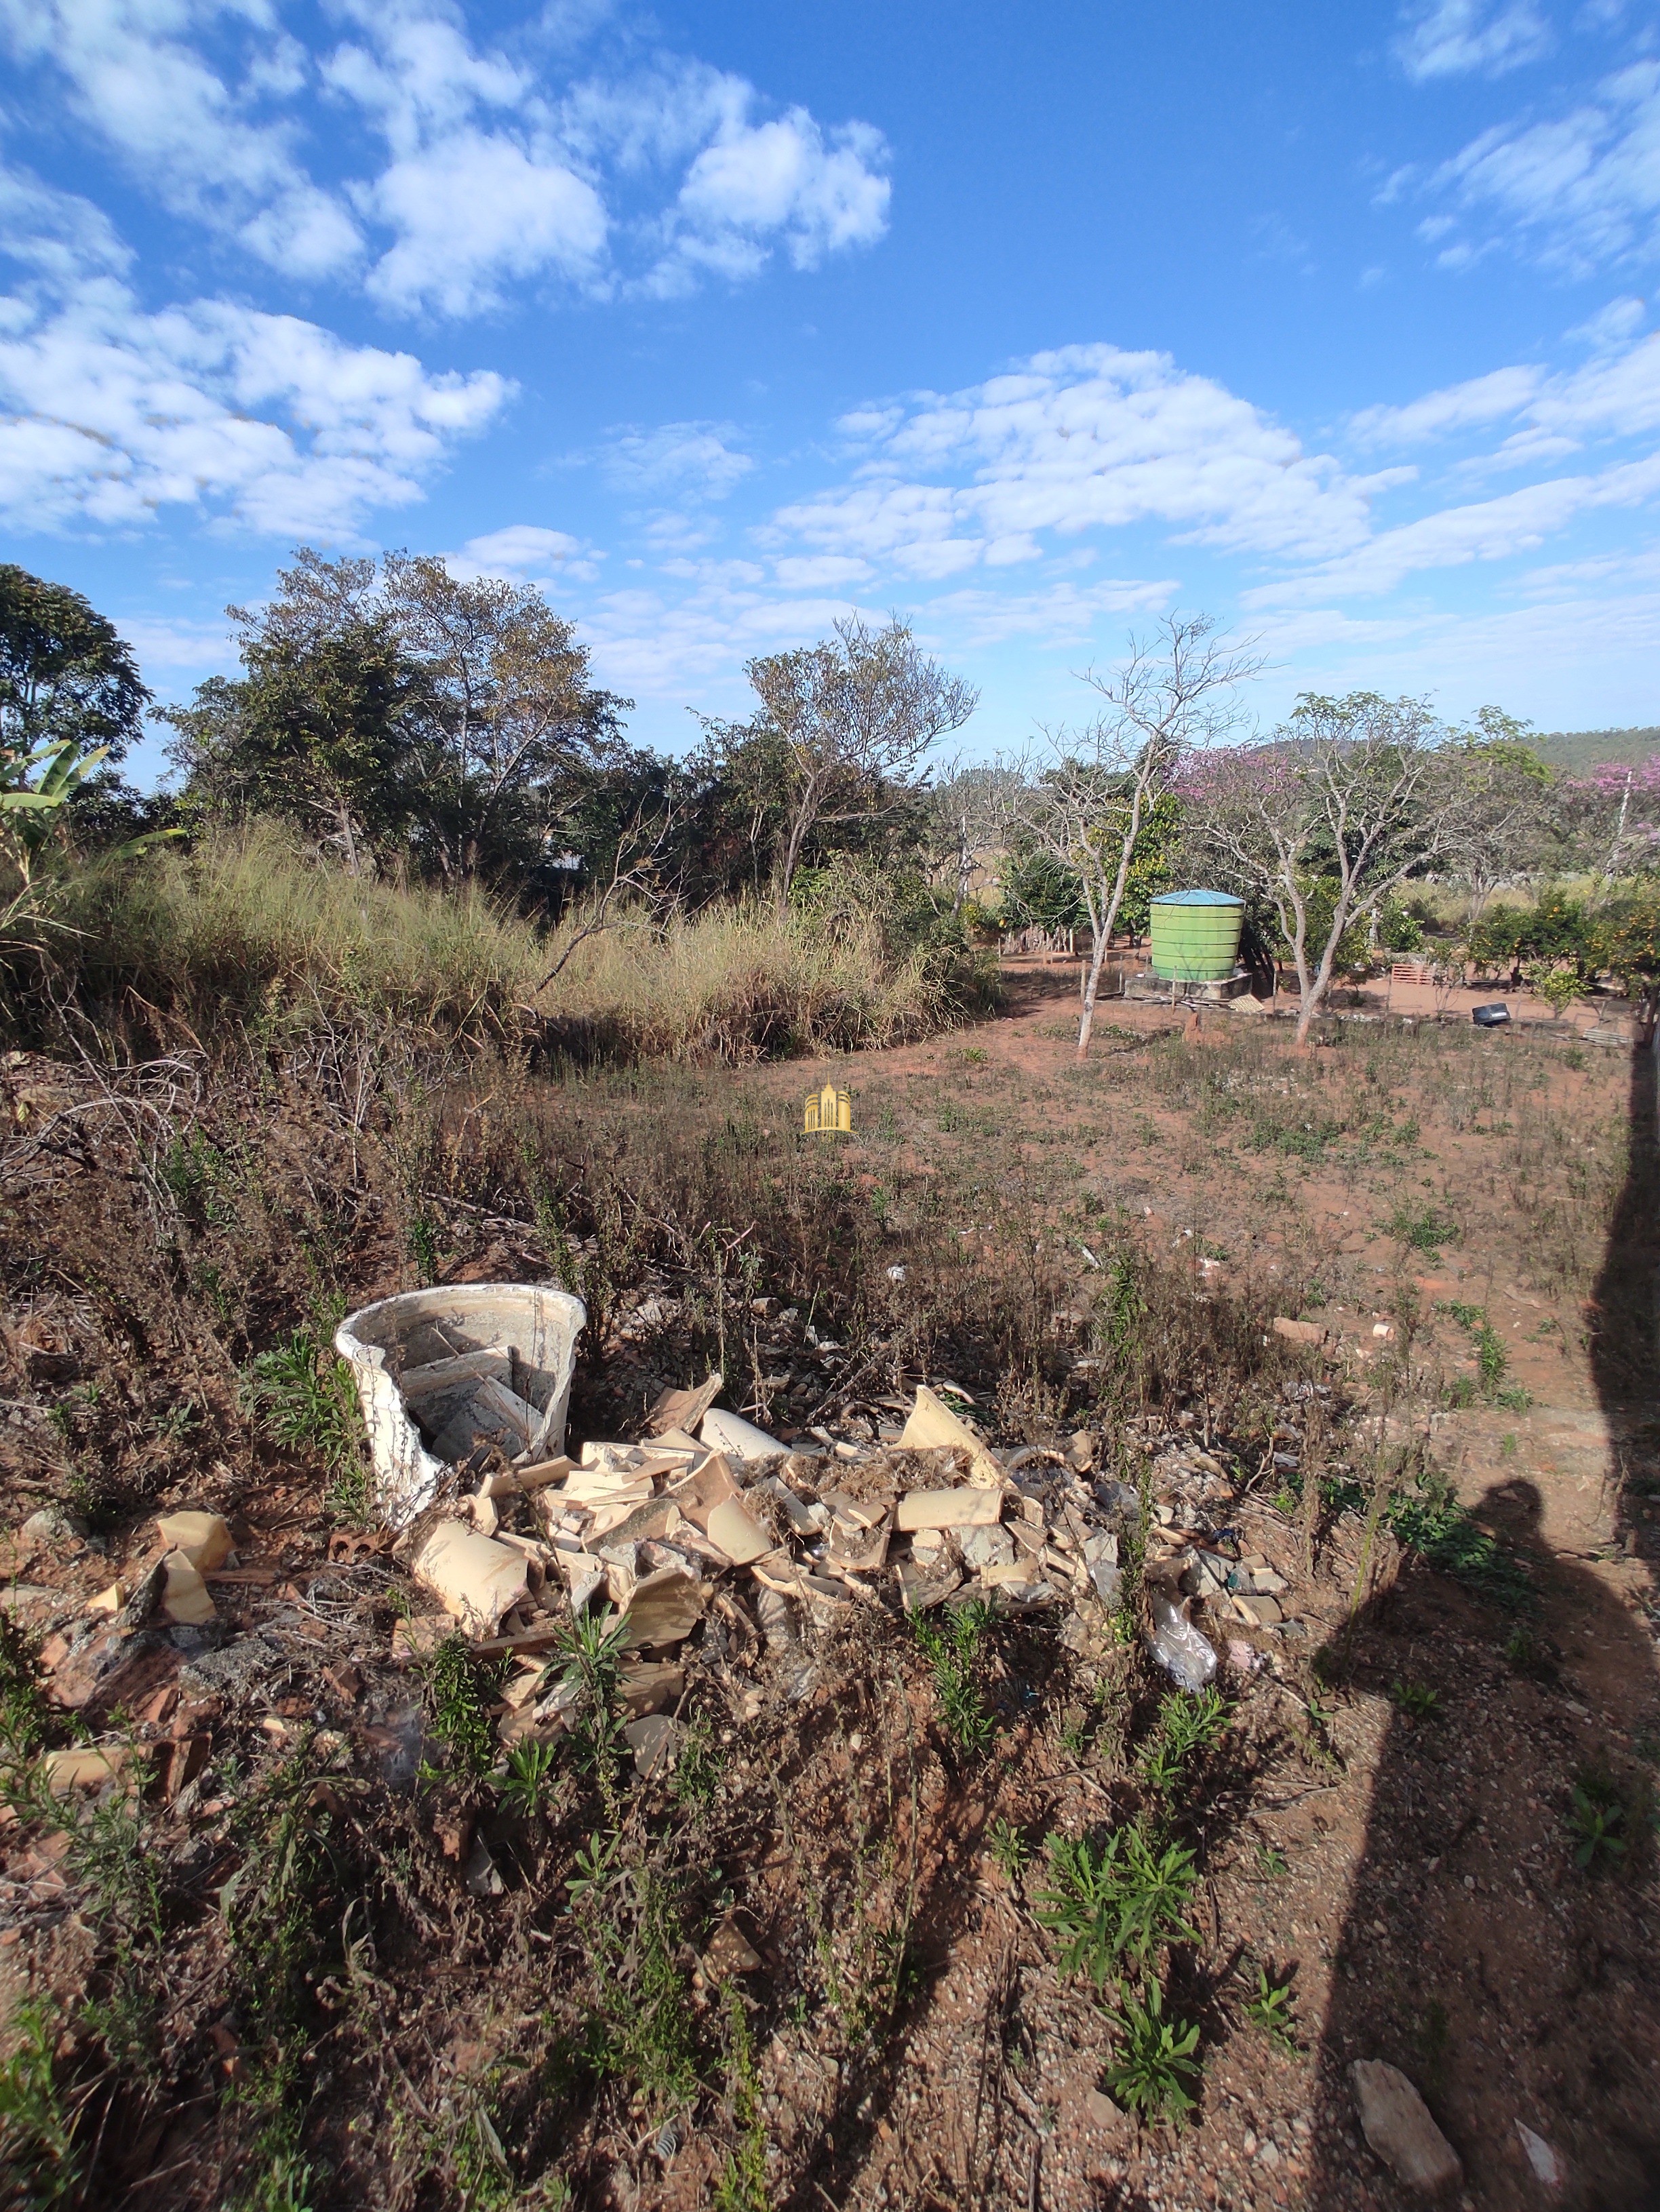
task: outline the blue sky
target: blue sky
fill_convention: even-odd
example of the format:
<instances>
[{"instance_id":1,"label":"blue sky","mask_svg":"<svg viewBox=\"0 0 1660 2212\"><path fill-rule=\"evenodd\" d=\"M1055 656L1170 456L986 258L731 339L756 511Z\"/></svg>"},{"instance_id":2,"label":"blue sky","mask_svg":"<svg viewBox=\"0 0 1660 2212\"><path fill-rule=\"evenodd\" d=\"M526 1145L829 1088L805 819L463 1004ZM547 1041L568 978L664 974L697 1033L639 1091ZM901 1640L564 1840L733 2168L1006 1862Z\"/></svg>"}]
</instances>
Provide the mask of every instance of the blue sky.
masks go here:
<instances>
[{"instance_id":1,"label":"blue sky","mask_svg":"<svg viewBox=\"0 0 1660 2212\"><path fill-rule=\"evenodd\" d=\"M1493 700L1550 728L1660 720L1660 21L1622 0L1419 0L1375 6L872 4L445 6L434 0L0 0L0 504L6 557L76 584L121 624L163 698L229 665L223 605L260 599L291 545L443 551L458 565L538 582L589 641L599 678L636 699L635 735L674 750L693 734L687 709L741 710L746 657L818 635L848 607L899 611L984 694L966 748L985 753L1082 710L1076 673L1172 607L1214 611L1270 657L1250 705L1269 720L1303 688L1428 692L1452 716Z\"/></svg>"}]
</instances>

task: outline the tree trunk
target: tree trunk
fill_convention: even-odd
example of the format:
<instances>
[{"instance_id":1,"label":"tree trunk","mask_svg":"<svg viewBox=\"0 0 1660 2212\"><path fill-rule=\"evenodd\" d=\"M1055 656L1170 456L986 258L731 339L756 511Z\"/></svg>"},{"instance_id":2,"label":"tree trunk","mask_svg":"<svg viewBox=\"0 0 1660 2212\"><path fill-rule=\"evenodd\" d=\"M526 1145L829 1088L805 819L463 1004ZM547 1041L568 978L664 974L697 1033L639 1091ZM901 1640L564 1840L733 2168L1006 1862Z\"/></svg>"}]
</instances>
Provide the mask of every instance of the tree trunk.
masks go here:
<instances>
[{"instance_id":1,"label":"tree trunk","mask_svg":"<svg viewBox=\"0 0 1660 2212\"><path fill-rule=\"evenodd\" d=\"M1092 937L1091 958L1085 982L1077 1052L1080 1058L1086 1055L1091 1032L1100 974L1107 950L1107 941L1104 933Z\"/></svg>"},{"instance_id":2,"label":"tree trunk","mask_svg":"<svg viewBox=\"0 0 1660 2212\"><path fill-rule=\"evenodd\" d=\"M356 880L361 875L350 808L344 798L337 798L337 811L349 876Z\"/></svg>"}]
</instances>

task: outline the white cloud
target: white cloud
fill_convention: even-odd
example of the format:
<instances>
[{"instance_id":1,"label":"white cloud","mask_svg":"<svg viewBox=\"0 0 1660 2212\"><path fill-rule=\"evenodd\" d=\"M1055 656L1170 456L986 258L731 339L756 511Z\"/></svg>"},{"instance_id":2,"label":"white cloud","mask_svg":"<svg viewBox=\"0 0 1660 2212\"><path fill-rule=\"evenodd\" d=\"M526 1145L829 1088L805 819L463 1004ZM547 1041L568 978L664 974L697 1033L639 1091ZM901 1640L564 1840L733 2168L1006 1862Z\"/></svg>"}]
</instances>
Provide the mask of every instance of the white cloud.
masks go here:
<instances>
[{"instance_id":1,"label":"white cloud","mask_svg":"<svg viewBox=\"0 0 1660 2212\"><path fill-rule=\"evenodd\" d=\"M606 243L606 216L598 192L562 161L523 147L502 134L457 131L432 148L398 160L359 195L359 204L398 234L398 242L380 260L368 279L370 295L394 308L427 307L454 318L499 306L504 278L528 278L548 268L577 280L595 272Z\"/></svg>"},{"instance_id":2,"label":"white cloud","mask_svg":"<svg viewBox=\"0 0 1660 2212\"><path fill-rule=\"evenodd\" d=\"M188 43L189 36L222 12L207 0L0 0L0 33L20 61L51 64L67 80L71 106L82 123L100 135L169 210L238 235L249 251L293 275L309 277L339 271L355 261L361 245L356 227L341 203L313 184L298 156L299 134L291 119L271 120L258 111L270 94L304 81L301 51L278 34L265 0L252 0L225 12L265 56L239 91L228 85Z\"/></svg>"},{"instance_id":3,"label":"white cloud","mask_svg":"<svg viewBox=\"0 0 1660 2212\"><path fill-rule=\"evenodd\" d=\"M754 467L753 459L728 442L739 434L732 424L680 421L648 428L630 425L611 433L597 455L607 479L618 489L635 493L672 491L682 496L725 497Z\"/></svg>"},{"instance_id":4,"label":"white cloud","mask_svg":"<svg viewBox=\"0 0 1660 2212\"><path fill-rule=\"evenodd\" d=\"M1572 276L1585 276L1602 266L1653 257L1660 240L1660 62L1643 60L1604 80L1593 97L1556 119L1500 125L1484 132L1433 173L1428 188L1444 193L1474 222L1497 222L1504 241Z\"/></svg>"},{"instance_id":5,"label":"white cloud","mask_svg":"<svg viewBox=\"0 0 1660 2212\"><path fill-rule=\"evenodd\" d=\"M1366 446L1408 447L1466 428L1484 425L1517 415L1533 396L1543 380L1543 371L1534 368L1513 366L1428 394L1400 407L1377 406L1362 410L1351 418L1349 428L1359 442Z\"/></svg>"},{"instance_id":6,"label":"white cloud","mask_svg":"<svg viewBox=\"0 0 1660 2212\"><path fill-rule=\"evenodd\" d=\"M1592 316L1565 334L1568 339L1583 343L1598 353L1616 350L1626 345L1641 327L1647 315L1644 301L1627 295L1610 301Z\"/></svg>"},{"instance_id":7,"label":"white cloud","mask_svg":"<svg viewBox=\"0 0 1660 2212\"><path fill-rule=\"evenodd\" d=\"M265 534L354 539L372 509L410 504L457 439L483 428L504 405L512 386L495 374L431 375L413 356L350 344L312 322L204 299L147 313L118 278L91 273L0 298L0 507L16 526L135 527L167 506L187 507Z\"/></svg>"},{"instance_id":8,"label":"white cloud","mask_svg":"<svg viewBox=\"0 0 1660 2212\"><path fill-rule=\"evenodd\" d=\"M1180 370L1168 356L1093 345L1036 355L1014 372L954 395L929 395L843 418L843 428L862 435L867 456L848 484L776 512L763 541L781 550L794 541L825 552L887 563L902 574L928 580L1036 556L1043 532L1067 535L1152 520L1176 526L1191 542L1310 559L1332 555L1365 539L1371 485L1347 477L1330 457L1306 455L1295 435L1213 380Z\"/></svg>"},{"instance_id":9,"label":"white cloud","mask_svg":"<svg viewBox=\"0 0 1660 2212\"><path fill-rule=\"evenodd\" d=\"M749 82L688 58L661 55L616 80L548 81L548 64L567 59L573 20L532 34L516 56L476 46L452 0L335 0L350 35L315 56L277 25L276 0L0 0L0 38L21 64L59 77L74 114L167 209L201 222L284 273L305 279L352 276L368 264L370 296L391 310L466 316L499 307L508 289L546 275L602 297L625 285L664 295L684 292L711 275L751 277L781 249L799 269L884 235L890 191L881 136L858 121L827 128L799 105L769 118ZM319 162L350 170L360 148L337 129L310 130L299 100L317 92L385 143L386 159L373 175L318 181Z\"/></svg>"},{"instance_id":10,"label":"white cloud","mask_svg":"<svg viewBox=\"0 0 1660 2212\"><path fill-rule=\"evenodd\" d=\"M812 590L854 586L869 580L873 573L869 563L863 559L835 555L781 557L774 565L774 572L780 584L788 590Z\"/></svg>"},{"instance_id":11,"label":"white cloud","mask_svg":"<svg viewBox=\"0 0 1660 2212\"><path fill-rule=\"evenodd\" d=\"M599 559L590 544L568 533L539 526L512 525L468 540L451 563L460 574L494 576L512 581L538 578L568 581L590 581L599 574Z\"/></svg>"},{"instance_id":12,"label":"white cloud","mask_svg":"<svg viewBox=\"0 0 1660 2212\"><path fill-rule=\"evenodd\" d=\"M1408 76L1417 82L1474 72L1494 77L1544 56L1554 44L1549 23L1530 0L1424 0L1402 12L1405 27L1395 42L1395 52Z\"/></svg>"},{"instance_id":13,"label":"white cloud","mask_svg":"<svg viewBox=\"0 0 1660 2212\"><path fill-rule=\"evenodd\" d=\"M1660 428L1660 332L1621 350L1605 349L1576 371L1553 374L1531 366L1509 367L1429 394L1402 406L1369 408L1352 418L1351 428L1359 443L1374 447L1408 447L1510 420L1518 426L1498 449L1482 460L1506 467L1570 453L1591 439L1631 439Z\"/></svg>"},{"instance_id":14,"label":"white cloud","mask_svg":"<svg viewBox=\"0 0 1660 2212\"><path fill-rule=\"evenodd\" d=\"M1616 465L1597 473L1547 480L1488 501L1450 507L1377 534L1367 544L1304 574L1245 592L1241 603L1249 607L1309 604L1335 593L1378 594L1393 590L1410 574L1505 558L1534 549L1584 513L1600 508L1639 506L1660 492L1660 455Z\"/></svg>"},{"instance_id":15,"label":"white cloud","mask_svg":"<svg viewBox=\"0 0 1660 2212\"><path fill-rule=\"evenodd\" d=\"M1076 647L1095 638L1104 617L1158 612L1171 605L1181 589L1176 579L1145 580L1109 580L1085 587L1063 580L1031 592L1007 594L975 588L937 594L927 603L926 617L933 629L947 629L964 647L977 647L998 644L1012 638L1028 638L1048 647Z\"/></svg>"},{"instance_id":16,"label":"white cloud","mask_svg":"<svg viewBox=\"0 0 1660 2212\"><path fill-rule=\"evenodd\" d=\"M829 252L873 244L885 234L891 185L880 170L887 151L880 134L865 125L851 124L826 134L806 110L794 106L781 118L757 125L732 121L694 159L678 198L674 247L660 269L661 282L672 285L681 270L700 265L734 277L751 275L763 264L775 239L782 243L797 269L813 269Z\"/></svg>"}]
</instances>

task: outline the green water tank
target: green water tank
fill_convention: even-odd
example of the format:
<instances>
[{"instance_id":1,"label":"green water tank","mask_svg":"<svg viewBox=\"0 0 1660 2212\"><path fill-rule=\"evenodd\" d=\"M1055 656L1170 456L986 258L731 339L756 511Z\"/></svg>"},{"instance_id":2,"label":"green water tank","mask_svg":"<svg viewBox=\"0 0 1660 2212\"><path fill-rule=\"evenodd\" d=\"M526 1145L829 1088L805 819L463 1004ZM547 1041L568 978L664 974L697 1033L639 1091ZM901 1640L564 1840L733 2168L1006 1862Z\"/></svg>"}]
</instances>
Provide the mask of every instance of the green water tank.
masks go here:
<instances>
[{"instance_id":1,"label":"green water tank","mask_svg":"<svg viewBox=\"0 0 1660 2212\"><path fill-rule=\"evenodd\" d=\"M1151 902L1151 951L1153 973L1167 980L1188 982L1221 981L1235 973L1243 914L1243 902L1229 894L1196 888L1164 895Z\"/></svg>"}]
</instances>

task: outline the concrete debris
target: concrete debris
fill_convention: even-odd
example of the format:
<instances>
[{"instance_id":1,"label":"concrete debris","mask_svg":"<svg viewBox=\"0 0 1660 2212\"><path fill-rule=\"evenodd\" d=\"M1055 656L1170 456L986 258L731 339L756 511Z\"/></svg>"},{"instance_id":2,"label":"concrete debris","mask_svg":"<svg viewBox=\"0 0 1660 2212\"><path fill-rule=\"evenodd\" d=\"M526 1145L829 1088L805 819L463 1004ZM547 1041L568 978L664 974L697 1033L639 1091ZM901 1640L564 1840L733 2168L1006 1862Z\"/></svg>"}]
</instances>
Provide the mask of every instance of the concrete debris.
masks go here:
<instances>
[{"instance_id":1,"label":"concrete debris","mask_svg":"<svg viewBox=\"0 0 1660 2212\"><path fill-rule=\"evenodd\" d=\"M505 1615L526 1595L530 1568L523 1553L482 1535L459 1521L445 1520L434 1526L411 1564L413 1577L438 1598L445 1609L471 1637L484 1638L495 1636Z\"/></svg>"},{"instance_id":2,"label":"concrete debris","mask_svg":"<svg viewBox=\"0 0 1660 2212\"><path fill-rule=\"evenodd\" d=\"M216 1608L199 1571L183 1551L169 1551L161 1562L163 1580L159 1599L159 1610L162 1617L176 1625L200 1626L216 1618Z\"/></svg>"},{"instance_id":3,"label":"concrete debris","mask_svg":"<svg viewBox=\"0 0 1660 2212\"><path fill-rule=\"evenodd\" d=\"M1000 1491L1005 1479L1003 1469L980 1437L925 1386L919 1388L900 1440L902 1447L914 1449L941 1447L967 1452L970 1459L970 1480L978 1486Z\"/></svg>"},{"instance_id":4,"label":"concrete debris","mask_svg":"<svg viewBox=\"0 0 1660 2212\"><path fill-rule=\"evenodd\" d=\"M782 1457L787 1447L736 1414L712 1407L703 1416L699 1434L704 1444L740 1461L753 1462Z\"/></svg>"},{"instance_id":5,"label":"concrete debris","mask_svg":"<svg viewBox=\"0 0 1660 2212\"><path fill-rule=\"evenodd\" d=\"M222 1516L203 1511L186 1510L159 1517L155 1526L162 1547L179 1553L198 1573L204 1576L224 1565L234 1550L231 1529Z\"/></svg>"},{"instance_id":6,"label":"concrete debris","mask_svg":"<svg viewBox=\"0 0 1660 2212\"><path fill-rule=\"evenodd\" d=\"M1316 1346L1324 1346L1327 1335L1326 1329L1321 1324L1276 1316L1271 1322L1272 1331L1276 1335L1292 1343Z\"/></svg>"},{"instance_id":7,"label":"concrete debris","mask_svg":"<svg viewBox=\"0 0 1660 2212\"><path fill-rule=\"evenodd\" d=\"M1432 2117L1415 2087L1402 2072L1384 2061L1355 2061L1350 2069L1362 2130L1371 2148L1406 2185L1428 2197L1456 2185L1463 2178L1461 2161Z\"/></svg>"}]
</instances>

